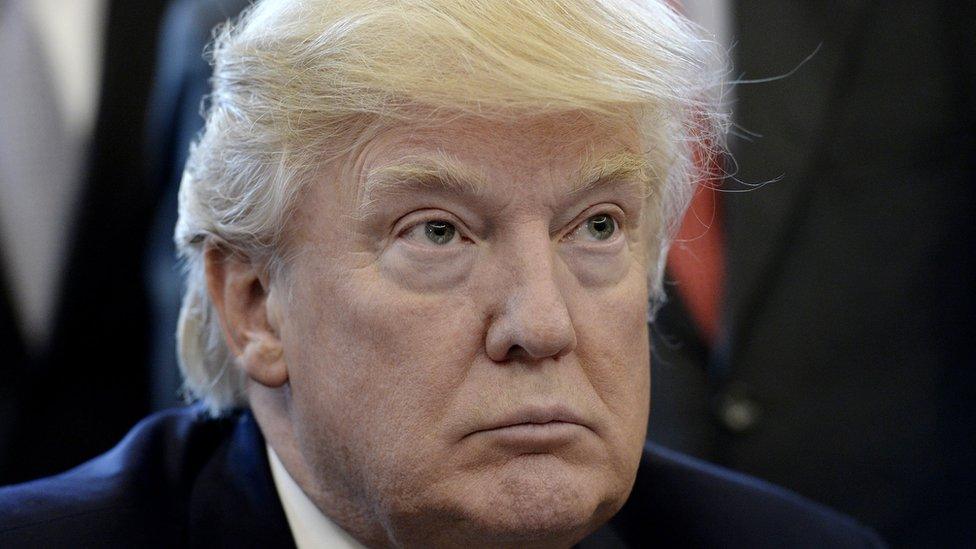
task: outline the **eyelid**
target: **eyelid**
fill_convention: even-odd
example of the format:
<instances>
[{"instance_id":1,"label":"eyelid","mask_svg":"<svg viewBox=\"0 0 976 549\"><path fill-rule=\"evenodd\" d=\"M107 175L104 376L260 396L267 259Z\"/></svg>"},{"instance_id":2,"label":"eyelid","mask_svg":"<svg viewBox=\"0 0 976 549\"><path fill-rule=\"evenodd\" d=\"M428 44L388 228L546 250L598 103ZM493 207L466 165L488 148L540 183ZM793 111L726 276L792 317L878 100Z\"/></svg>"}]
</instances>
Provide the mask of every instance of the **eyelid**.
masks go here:
<instances>
[{"instance_id":1,"label":"eyelid","mask_svg":"<svg viewBox=\"0 0 976 549\"><path fill-rule=\"evenodd\" d=\"M578 232L584 228L584 224L592 217L600 215L606 215L612 219L615 224L615 232L609 239L602 241L591 241L597 244L606 244L614 242L623 237L621 234L624 229L624 225L627 219L626 213L618 206L611 204L600 204L588 208L582 212L569 224L572 228L567 232L563 238L576 241L575 236Z\"/></svg>"},{"instance_id":2,"label":"eyelid","mask_svg":"<svg viewBox=\"0 0 976 549\"><path fill-rule=\"evenodd\" d=\"M434 209L424 209L408 213L402 217L394 224L392 233L395 239L402 238L417 227L431 221L444 221L450 223L457 230L456 238L472 241L471 233L460 219L446 211ZM430 247L437 247L442 248L447 245L437 245L430 242Z\"/></svg>"}]
</instances>

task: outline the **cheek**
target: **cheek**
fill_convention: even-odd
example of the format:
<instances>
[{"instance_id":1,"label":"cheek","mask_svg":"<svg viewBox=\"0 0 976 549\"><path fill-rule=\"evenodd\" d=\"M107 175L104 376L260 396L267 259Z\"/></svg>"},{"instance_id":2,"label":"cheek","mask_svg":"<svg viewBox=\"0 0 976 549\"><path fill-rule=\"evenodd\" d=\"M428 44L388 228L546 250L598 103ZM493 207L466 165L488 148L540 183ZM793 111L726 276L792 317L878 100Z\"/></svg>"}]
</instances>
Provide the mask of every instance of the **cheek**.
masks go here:
<instances>
[{"instance_id":1,"label":"cheek","mask_svg":"<svg viewBox=\"0 0 976 549\"><path fill-rule=\"evenodd\" d=\"M335 285L316 284L294 300L298 303L293 341L286 341L286 348L297 349L288 360L295 402L306 410L307 420L301 423L314 426L305 438L346 444L351 467L367 468L373 485L384 482L385 475L408 465L403 460L431 461L447 445L439 429L451 400L480 349L479 316L464 295L444 293L429 295L406 291L380 275L378 268L366 267L335 278Z\"/></svg>"},{"instance_id":2,"label":"cheek","mask_svg":"<svg viewBox=\"0 0 976 549\"><path fill-rule=\"evenodd\" d=\"M478 257L478 250L473 246L463 244L449 247L443 250L426 248L401 242L397 242L379 258L378 265L379 271L387 281L396 281L396 287L399 292L407 292L433 294L447 292L462 286L469 277Z\"/></svg>"},{"instance_id":3,"label":"cheek","mask_svg":"<svg viewBox=\"0 0 976 549\"><path fill-rule=\"evenodd\" d=\"M612 244L595 250L596 246L570 245L563 246L560 251L560 257L568 269L583 288L592 289L599 291L603 288L618 288L629 274L631 265L635 262L634 256L623 241Z\"/></svg>"},{"instance_id":4,"label":"cheek","mask_svg":"<svg viewBox=\"0 0 976 549\"><path fill-rule=\"evenodd\" d=\"M650 378L647 314L647 295L644 271L639 264L634 263L617 285L598 291L587 292L587 298L579 300L578 309L581 321L577 322L578 354L592 386L613 417L615 427L628 438L636 436L643 438L648 414Z\"/></svg>"}]
</instances>

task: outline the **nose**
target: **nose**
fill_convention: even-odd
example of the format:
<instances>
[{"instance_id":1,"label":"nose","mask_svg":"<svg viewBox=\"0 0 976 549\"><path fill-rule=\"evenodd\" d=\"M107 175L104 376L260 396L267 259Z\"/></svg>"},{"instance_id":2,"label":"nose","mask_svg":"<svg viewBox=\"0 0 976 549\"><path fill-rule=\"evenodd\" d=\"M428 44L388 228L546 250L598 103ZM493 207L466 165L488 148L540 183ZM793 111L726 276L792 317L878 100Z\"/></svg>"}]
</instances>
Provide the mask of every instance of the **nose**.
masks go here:
<instances>
[{"instance_id":1,"label":"nose","mask_svg":"<svg viewBox=\"0 0 976 549\"><path fill-rule=\"evenodd\" d=\"M564 294L566 289L560 281L559 267L549 239L545 238L531 246L522 246L516 255L508 257L508 276L498 277L496 287L500 312L491 319L486 338L486 350L489 358L497 362L517 359L536 360L550 357L557 358L575 350L577 343L575 328Z\"/></svg>"}]
</instances>

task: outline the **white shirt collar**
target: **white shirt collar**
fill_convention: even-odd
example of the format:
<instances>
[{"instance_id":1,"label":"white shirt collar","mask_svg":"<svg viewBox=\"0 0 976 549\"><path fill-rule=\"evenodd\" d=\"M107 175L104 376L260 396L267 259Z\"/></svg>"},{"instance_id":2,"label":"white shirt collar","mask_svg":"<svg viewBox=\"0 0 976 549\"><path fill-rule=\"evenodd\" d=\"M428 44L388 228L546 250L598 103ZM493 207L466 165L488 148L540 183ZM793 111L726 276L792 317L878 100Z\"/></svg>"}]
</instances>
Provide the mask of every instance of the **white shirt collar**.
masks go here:
<instances>
[{"instance_id":1,"label":"white shirt collar","mask_svg":"<svg viewBox=\"0 0 976 549\"><path fill-rule=\"evenodd\" d=\"M318 509L289 474L270 445L266 445L273 481L285 512L289 526L298 549L365 549L363 545L343 530Z\"/></svg>"}]
</instances>

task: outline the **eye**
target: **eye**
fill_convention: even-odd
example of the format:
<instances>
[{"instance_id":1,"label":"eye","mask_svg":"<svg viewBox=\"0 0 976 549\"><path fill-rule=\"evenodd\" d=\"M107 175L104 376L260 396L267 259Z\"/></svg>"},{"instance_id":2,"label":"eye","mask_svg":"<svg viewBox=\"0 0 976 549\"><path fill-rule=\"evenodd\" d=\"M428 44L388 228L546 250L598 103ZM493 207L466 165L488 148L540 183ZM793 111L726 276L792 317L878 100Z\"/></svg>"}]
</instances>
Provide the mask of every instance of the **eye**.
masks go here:
<instances>
[{"instance_id":1,"label":"eye","mask_svg":"<svg viewBox=\"0 0 976 549\"><path fill-rule=\"evenodd\" d=\"M457 246L469 241L466 230L462 222L442 211L426 211L407 216L396 225L393 230L396 237L416 246L424 247L430 250L437 248L449 249L453 250Z\"/></svg>"},{"instance_id":2,"label":"eye","mask_svg":"<svg viewBox=\"0 0 976 549\"><path fill-rule=\"evenodd\" d=\"M437 245L444 245L449 243L455 238L457 231L454 225L444 220L432 220L424 223L424 233L427 239Z\"/></svg>"},{"instance_id":3,"label":"eye","mask_svg":"<svg viewBox=\"0 0 976 549\"><path fill-rule=\"evenodd\" d=\"M425 223L424 230L427 239L436 244L441 245L449 243L454 237L456 233L456 229L451 223L441 220L433 220Z\"/></svg>"},{"instance_id":4,"label":"eye","mask_svg":"<svg viewBox=\"0 0 976 549\"><path fill-rule=\"evenodd\" d=\"M617 227L616 220L611 216L607 214L600 214L589 217L579 228L584 232L583 236L600 241L604 241L609 239L615 234Z\"/></svg>"}]
</instances>

